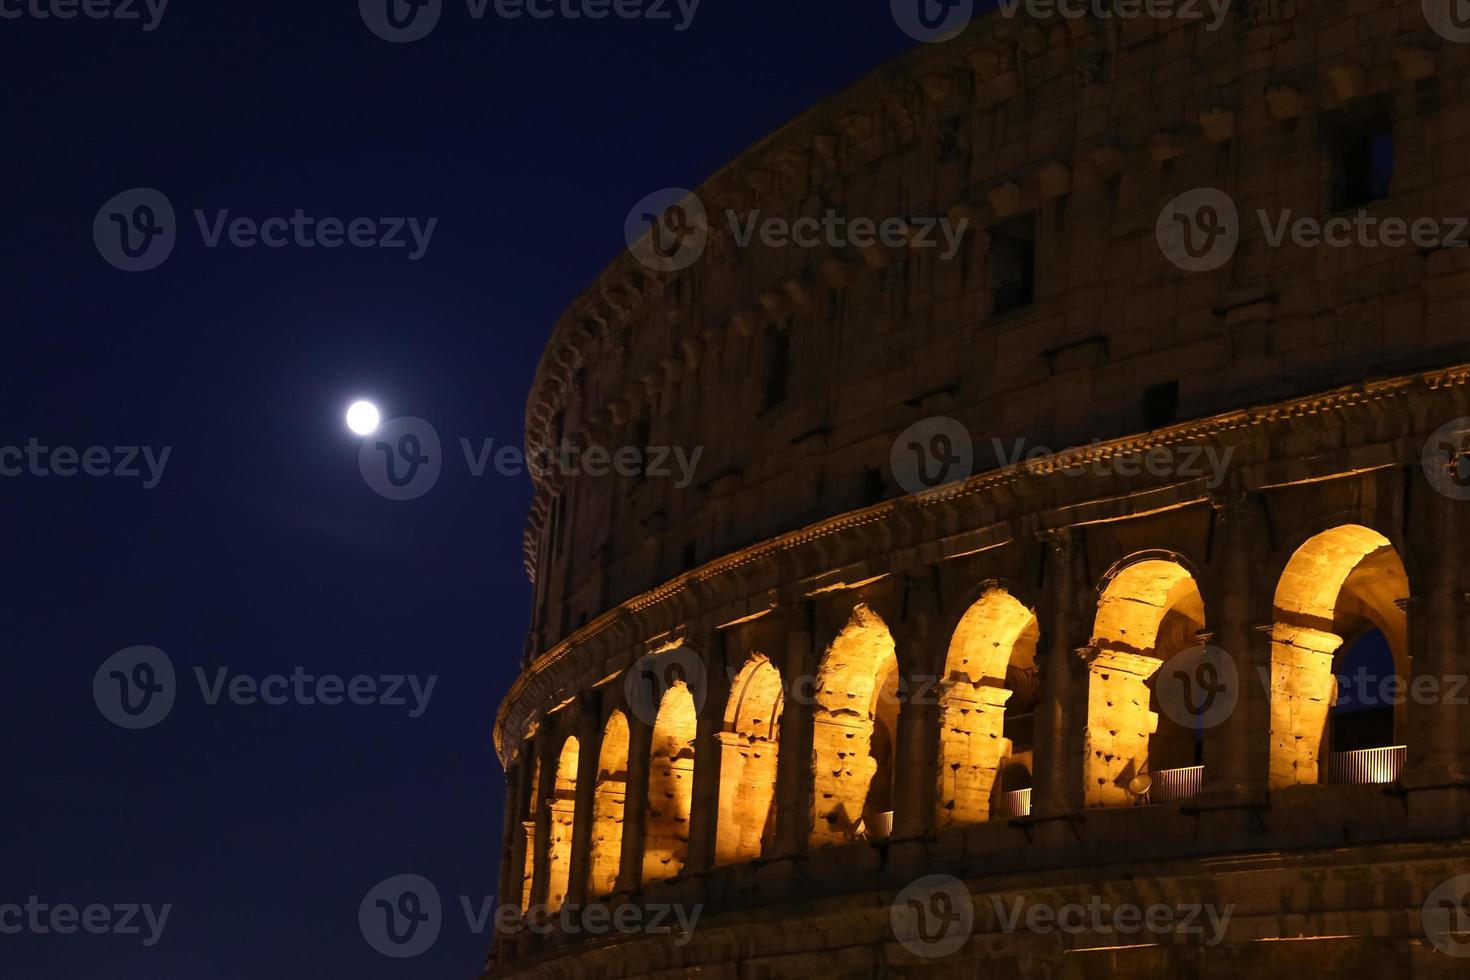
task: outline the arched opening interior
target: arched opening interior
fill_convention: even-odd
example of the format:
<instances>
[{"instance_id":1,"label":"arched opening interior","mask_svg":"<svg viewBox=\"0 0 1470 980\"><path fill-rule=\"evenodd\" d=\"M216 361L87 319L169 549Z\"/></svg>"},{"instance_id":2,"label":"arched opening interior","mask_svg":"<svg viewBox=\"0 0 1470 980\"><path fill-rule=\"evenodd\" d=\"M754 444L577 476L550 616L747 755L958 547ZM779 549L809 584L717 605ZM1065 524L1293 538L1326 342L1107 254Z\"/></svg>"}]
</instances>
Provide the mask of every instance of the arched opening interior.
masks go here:
<instances>
[{"instance_id":1,"label":"arched opening interior","mask_svg":"<svg viewBox=\"0 0 1470 980\"><path fill-rule=\"evenodd\" d=\"M559 909L566 899L568 887L574 826L579 745L575 737L569 736L565 741L557 764L551 808L550 830L548 844L548 883L547 904L552 910Z\"/></svg>"},{"instance_id":2,"label":"arched opening interior","mask_svg":"<svg viewBox=\"0 0 1470 980\"><path fill-rule=\"evenodd\" d=\"M1315 535L1294 552L1283 571L1275 591L1272 629L1270 787L1276 788L1321 782L1392 782L1402 768L1407 720L1403 696L1388 678L1412 676L1407 653L1407 621L1403 606L1409 592L1407 573L1400 556L1385 535L1361 525L1343 525Z\"/></svg>"},{"instance_id":3,"label":"arched opening interior","mask_svg":"<svg viewBox=\"0 0 1470 980\"><path fill-rule=\"evenodd\" d=\"M1087 727L1084 732L1084 798L1086 806L1116 806L1168 802L1196 795L1202 782L1202 733L1177 724L1159 712L1153 683L1164 660L1199 643L1197 636L1205 627L1204 604L1195 579L1180 562L1166 558L1149 558L1126 565L1109 579L1098 604L1089 656Z\"/></svg>"},{"instance_id":4,"label":"arched opening interior","mask_svg":"<svg viewBox=\"0 0 1470 980\"><path fill-rule=\"evenodd\" d=\"M891 823L893 759L898 713L898 675L894 641L883 619L861 604L825 653L818 671L813 722L813 818L810 838L812 846L826 846L854 839L861 833L880 837Z\"/></svg>"},{"instance_id":5,"label":"arched opening interior","mask_svg":"<svg viewBox=\"0 0 1470 980\"><path fill-rule=\"evenodd\" d=\"M996 782L1003 765L1011 764L1031 768L1031 716L1036 704L1035 653L1039 632L1035 614L1003 589L987 591L962 617L951 639L938 692L940 730L936 820L939 826L975 823L997 816L1018 816L1026 811L1020 799L1001 800Z\"/></svg>"},{"instance_id":6,"label":"arched opening interior","mask_svg":"<svg viewBox=\"0 0 1470 980\"><path fill-rule=\"evenodd\" d=\"M775 832L775 796L780 718L784 702L780 672L764 655L756 654L746 664L733 683L721 734L720 800L716 836L716 863L722 865L755 859L767 852Z\"/></svg>"},{"instance_id":7,"label":"arched opening interior","mask_svg":"<svg viewBox=\"0 0 1470 980\"><path fill-rule=\"evenodd\" d=\"M616 887L620 865L625 813L629 728L623 712L615 712L610 716L603 732L594 795L589 861L589 896L596 898L610 894Z\"/></svg>"},{"instance_id":8,"label":"arched opening interior","mask_svg":"<svg viewBox=\"0 0 1470 980\"><path fill-rule=\"evenodd\" d=\"M674 682L663 695L652 733L643 870L643 881L661 880L678 875L687 857L693 782L694 750L697 722L694 700L686 684L680 680Z\"/></svg>"}]
</instances>

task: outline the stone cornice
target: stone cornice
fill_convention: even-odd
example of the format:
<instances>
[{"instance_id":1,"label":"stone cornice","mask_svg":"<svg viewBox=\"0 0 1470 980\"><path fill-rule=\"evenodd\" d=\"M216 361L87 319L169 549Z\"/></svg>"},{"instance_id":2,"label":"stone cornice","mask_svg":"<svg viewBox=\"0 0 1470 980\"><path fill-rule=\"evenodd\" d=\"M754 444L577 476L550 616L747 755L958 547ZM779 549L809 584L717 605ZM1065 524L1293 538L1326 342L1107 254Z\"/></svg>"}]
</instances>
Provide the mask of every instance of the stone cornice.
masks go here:
<instances>
[{"instance_id":1,"label":"stone cornice","mask_svg":"<svg viewBox=\"0 0 1470 980\"><path fill-rule=\"evenodd\" d=\"M978 475L921 495L899 498L824 520L719 558L610 609L542 654L519 676L504 699L495 724L494 741L502 761L508 761L509 733L521 733L548 701L579 686L574 661L582 654L600 666L588 674L603 677L602 659L619 652L634 656L645 638L670 631L687 619L770 593L830 569L833 563L848 565L877 560L930 539L952 535L995 523L985 506L962 512L956 504L1019 489L1040 500L1037 483L1099 461L1142 453L1152 448L1221 441L1237 430L1286 425L1317 416L1379 410L1383 406L1415 396L1425 397L1470 383L1470 363L1428 372L1369 382L1268 405L1240 409L1159 430L1085 446ZM758 581L747 572L760 567L782 572L780 581ZM1399 411L1406 432L1416 431L1414 413ZM1202 490L1198 501L1209 505L1212 498Z\"/></svg>"}]
</instances>

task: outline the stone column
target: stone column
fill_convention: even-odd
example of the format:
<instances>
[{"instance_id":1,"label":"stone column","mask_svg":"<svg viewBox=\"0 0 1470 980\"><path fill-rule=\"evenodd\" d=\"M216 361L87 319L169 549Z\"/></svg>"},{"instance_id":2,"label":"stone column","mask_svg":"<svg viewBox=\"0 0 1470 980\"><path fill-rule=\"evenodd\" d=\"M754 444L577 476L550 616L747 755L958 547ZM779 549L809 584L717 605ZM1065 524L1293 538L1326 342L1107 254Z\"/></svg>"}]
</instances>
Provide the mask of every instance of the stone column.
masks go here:
<instances>
[{"instance_id":1,"label":"stone column","mask_svg":"<svg viewBox=\"0 0 1470 980\"><path fill-rule=\"evenodd\" d=\"M1332 670L1334 653L1343 641L1342 636L1314 628L1276 623L1271 628L1269 789L1319 782L1323 735L1337 684Z\"/></svg>"},{"instance_id":2,"label":"stone column","mask_svg":"<svg viewBox=\"0 0 1470 980\"><path fill-rule=\"evenodd\" d=\"M928 772L934 773L937 798L933 811L939 827L982 822L989 819L994 786L999 776L999 762L1008 750L1004 735L1005 705L1013 693L1007 689L960 680L945 680L940 688L937 726L939 737L937 757Z\"/></svg>"},{"instance_id":3,"label":"stone column","mask_svg":"<svg viewBox=\"0 0 1470 980\"><path fill-rule=\"evenodd\" d=\"M773 851L779 857L805 852L812 814L813 721L817 662L812 608L810 602L803 602L786 612L788 623L786 653L783 672L787 697L783 710L777 766L777 829Z\"/></svg>"},{"instance_id":4,"label":"stone column","mask_svg":"<svg viewBox=\"0 0 1470 980\"><path fill-rule=\"evenodd\" d=\"M1249 492L1232 494L1214 502L1216 518L1214 567L1206 585L1207 626L1214 635L1202 639L1224 651L1235 668L1235 678L1228 689L1218 696L1236 699L1234 708L1222 722L1203 731L1204 790L1199 801L1205 805L1219 805L1263 799L1267 783L1268 735L1266 714L1256 707L1266 694L1258 679L1270 663L1269 643L1261 632L1253 628L1253 601L1256 572L1262 565L1258 496Z\"/></svg>"},{"instance_id":5,"label":"stone column","mask_svg":"<svg viewBox=\"0 0 1470 980\"><path fill-rule=\"evenodd\" d=\"M631 892L641 888L652 742L652 724L629 711L629 740L622 845L617 890Z\"/></svg>"},{"instance_id":6,"label":"stone column","mask_svg":"<svg viewBox=\"0 0 1470 980\"><path fill-rule=\"evenodd\" d=\"M893 797L894 813L893 836L900 838L929 836L935 826L935 767L937 756L938 685L946 651L941 649L939 597L931 569L923 569L907 577L904 620L892 627L903 685L895 748Z\"/></svg>"},{"instance_id":7,"label":"stone column","mask_svg":"<svg viewBox=\"0 0 1470 980\"><path fill-rule=\"evenodd\" d=\"M1408 790L1470 784L1470 743L1467 739L1470 687L1464 679L1470 671L1464 638L1470 626L1470 606L1465 601L1463 565L1467 554L1467 520L1464 510L1470 503L1447 498L1421 478L1411 487L1419 505L1411 516L1419 525L1410 546L1429 549L1434 560L1413 565L1426 571L1429 581L1413 584L1419 594L1408 602L1409 642L1413 676L1402 694L1408 698L1409 728L1406 765L1400 782ZM1431 683L1424 678L1433 678L1433 694L1415 697L1415 683L1428 692Z\"/></svg>"},{"instance_id":8,"label":"stone column","mask_svg":"<svg viewBox=\"0 0 1470 980\"><path fill-rule=\"evenodd\" d=\"M595 795L602 731L599 697L594 693L583 697L579 703L580 714L577 724L579 747L572 845L567 896L567 903L574 906L583 906L587 901L588 867L595 807Z\"/></svg>"},{"instance_id":9,"label":"stone column","mask_svg":"<svg viewBox=\"0 0 1470 980\"><path fill-rule=\"evenodd\" d=\"M1079 596L1075 532L1070 527L1040 533L1046 550L1043 615L1037 656L1042 696L1036 710L1032 811L1035 816L1056 816L1078 808L1080 800L1080 719L1075 719L1073 680Z\"/></svg>"},{"instance_id":10,"label":"stone column","mask_svg":"<svg viewBox=\"0 0 1470 980\"><path fill-rule=\"evenodd\" d=\"M520 893L521 869L523 865L522 846L522 835L519 818L523 801L522 774L524 767L519 760L512 762L506 771L504 817L502 840L502 862L498 879L498 900L503 905L518 904Z\"/></svg>"},{"instance_id":11,"label":"stone column","mask_svg":"<svg viewBox=\"0 0 1470 980\"><path fill-rule=\"evenodd\" d=\"M729 686L725 649L725 633L713 632L699 644L706 675L703 693L695 692L697 724L694 746L694 767L687 857L683 871L695 873L706 871L714 866L716 837L720 812L720 793L723 770L720 737Z\"/></svg>"},{"instance_id":12,"label":"stone column","mask_svg":"<svg viewBox=\"0 0 1470 980\"><path fill-rule=\"evenodd\" d=\"M528 837L533 869L530 897L530 905L544 905L547 900L550 876L549 872L548 845L551 835L551 801L554 797L557 758L553 751L556 741L545 727L554 723L546 720L536 739L535 750L539 765L539 777L527 816Z\"/></svg>"},{"instance_id":13,"label":"stone column","mask_svg":"<svg viewBox=\"0 0 1470 980\"><path fill-rule=\"evenodd\" d=\"M1149 680L1162 663L1158 658L1134 652L1092 646L1087 653L1087 714L1083 737L1083 806L1090 807L1133 805L1137 800L1126 785L1142 771L1148 759L1149 738L1157 729L1158 716L1150 710Z\"/></svg>"}]
</instances>

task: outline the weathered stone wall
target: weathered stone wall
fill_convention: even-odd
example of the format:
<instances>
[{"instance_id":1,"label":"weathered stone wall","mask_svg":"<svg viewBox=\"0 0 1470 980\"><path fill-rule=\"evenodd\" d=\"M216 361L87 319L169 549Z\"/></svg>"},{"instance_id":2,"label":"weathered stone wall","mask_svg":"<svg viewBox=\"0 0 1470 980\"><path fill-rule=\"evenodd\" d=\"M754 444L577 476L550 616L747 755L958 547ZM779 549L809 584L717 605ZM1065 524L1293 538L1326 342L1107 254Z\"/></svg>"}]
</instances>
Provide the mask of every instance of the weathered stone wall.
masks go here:
<instances>
[{"instance_id":1,"label":"weathered stone wall","mask_svg":"<svg viewBox=\"0 0 1470 980\"><path fill-rule=\"evenodd\" d=\"M694 479L540 478L526 540L537 591L526 668L502 704L494 735L513 788L501 897L508 905L554 901L564 869L566 901L697 904L708 918L687 948L654 938L603 945L573 936L502 938L491 972L551 976L1078 976L1234 976L1267 969L1439 978L1460 964L1427 947L1413 913L1428 889L1463 869L1470 829L1470 711L1445 698L1396 710L1393 730L1407 757L1398 779L1380 786L1319 785L1336 658L1353 629L1381 628L1402 674L1444 682L1470 673L1470 524L1446 475L1438 432L1449 423L1457 453L1470 446L1470 249L1269 247L1254 210L1329 216L1330 160L1322 142L1337 110L1377 97L1391 105L1397 166L1390 199L1369 207L1376 216L1470 215L1470 50L1429 33L1419 0L1252 2L1232 8L1222 31L1162 20L1035 23L996 16L883 70L778 131L698 189L708 212L966 217L979 229L951 262L919 249L738 249L717 219L705 257L680 274L653 273L624 256L557 324L528 407L528 446L653 444L703 450ZM1248 923L1208 953L1187 941L1091 952L979 924L962 953L934 962L910 958L886 923L894 892L935 871L966 879L974 894L1234 896ZM1203 733L1203 791L1185 803L1146 805L1127 785L1166 737L1153 680L1159 664L1189 641L1225 649L1243 678L1230 716ZM1236 258L1214 272L1184 273L1163 258L1153 232L1164 203L1201 185L1227 190L1244 215ZM897 433L935 414L959 419L977 445L976 476L931 493L903 496L887 461ZM1037 669L1029 817L990 819L1004 754L1011 646ZM620 682L641 655L676 645L694 653L708 672L707 696L673 717L640 717ZM994 317L986 228L1025 209L1037 214L1037 296L1028 308ZM780 724L763 736L732 713L732 680L757 653L781 675ZM575 734L582 758L570 821L553 805L555 751ZM993 620L972 637L965 618L996 593L1034 620L1021 641ZM785 397L767 405L769 331L790 343ZM1229 461L1217 474L1139 467L1138 456L1150 453ZM1002 468L989 455L993 436L1007 449L1083 445ZM1172 418L1144 410L1148 390L1178 384ZM866 835L876 787L893 832ZM903 695L884 702L885 675Z\"/></svg>"},{"instance_id":2,"label":"weathered stone wall","mask_svg":"<svg viewBox=\"0 0 1470 980\"><path fill-rule=\"evenodd\" d=\"M1470 286L1470 255L1459 249L1269 247L1254 210L1328 217L1329 163L1323 144L1328 113L1378 95L1392 103L1397 160L1391 200L1371 207L1374 216L1470 215L1470 183L1459 177L1470 150L1470 99L1464 98L1470 46L1444 43L1427 29L1420 0L1303 1L1235 3L1220 31L1177 20L1084 21L981 17L962 38L916 52L794 120L709 179L697 192L711 216L712 239L702 259L681 273L654 273L625 254L565 313L548 345L528 407L527 444L534 452L559 441L616 448L639 441L703 451L691 486L676 488L674 478L548 477L538 483L525 544L538 591L530 657L621 601L719 555L899 491L887 466L893 437L916 419L944 413L963 422L975 438L981 470L995 464L990 439L1056 448L1145 429L1144 391L1177 382L1179 419L1323 389L1371 375L1468 359L1461 309ZM977 230L960 256L942 261L935 251L737 247L721 214L809 217L831 208L845 217L967 217ZM1167 262L1154 240L1156 217L1174 196L1204 185L1228 191L1242 212L1243 241L1234 260L1215 272L1185 273ZM1038 296L1028 309L992 318L985 229L1020 208L1038 215ZM765 330L790 329L790 376L784 401L763 410ZM554 542L547 523L560 510Z\"/></svg>"}]
</instances>

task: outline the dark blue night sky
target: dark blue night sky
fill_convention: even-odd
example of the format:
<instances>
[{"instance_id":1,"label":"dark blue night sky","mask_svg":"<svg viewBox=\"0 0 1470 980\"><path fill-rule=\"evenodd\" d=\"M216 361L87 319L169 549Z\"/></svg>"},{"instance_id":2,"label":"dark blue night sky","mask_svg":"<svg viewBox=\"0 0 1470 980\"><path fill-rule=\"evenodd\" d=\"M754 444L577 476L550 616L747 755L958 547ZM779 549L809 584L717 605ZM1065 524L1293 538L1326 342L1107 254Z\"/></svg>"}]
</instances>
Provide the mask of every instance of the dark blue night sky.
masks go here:
<instances>
[{"instance_id":1,"label":"dark blue night sky","mask_svg":"<svg viewBox=\"0 0 1470 980\"><path fill-rule=\"evenodd\" d=\"M882 4L833 0L705 0L688 30L650 21L474 20L453 0L432 36L392 45L368 32L354 2L173 0L152 32L136 21L39 19L27 12L40 0L2 0L0 63L4 63L0 447L105 448L116 465L128 446L171 452L155 488L129 476L0 477L5 682L0 688L7 775L0 903L172 907L158 943L139 913L139 935L0 933L0 977L271 978L473 976L490 941L467 925L459 901L493 895L502 819L502 776L489 739L495 708L518 669L530 599L520 551L529 480L470 473L452 450L436 488L417 501L389 502L366 486L341 415L352 397L373 396L388 414L430 419L451 451L461 439L519 445L526 394L554 318L620 249L627 208L653 189L697 183L782 122L914 46ZM209 248L193 224L194 209L235 217L438 218L428 250L415 262L400 248ZM383 704L209 704L195 668L212 683L284 675L438 678L425 711ZM401 872L429 876L446 904L442 937L417 960L389 960L370 948L357 928L358 903L376 882ZM93 244L92 221L109 197L136 186L161 190L180 215L177 247L158 269L129 275L106 264ZM177 672L176 704L160 724L131 732L111 723L93 700L93 676L111 654L138 644L164 650Z\"/></svg>"}]
</instances>

